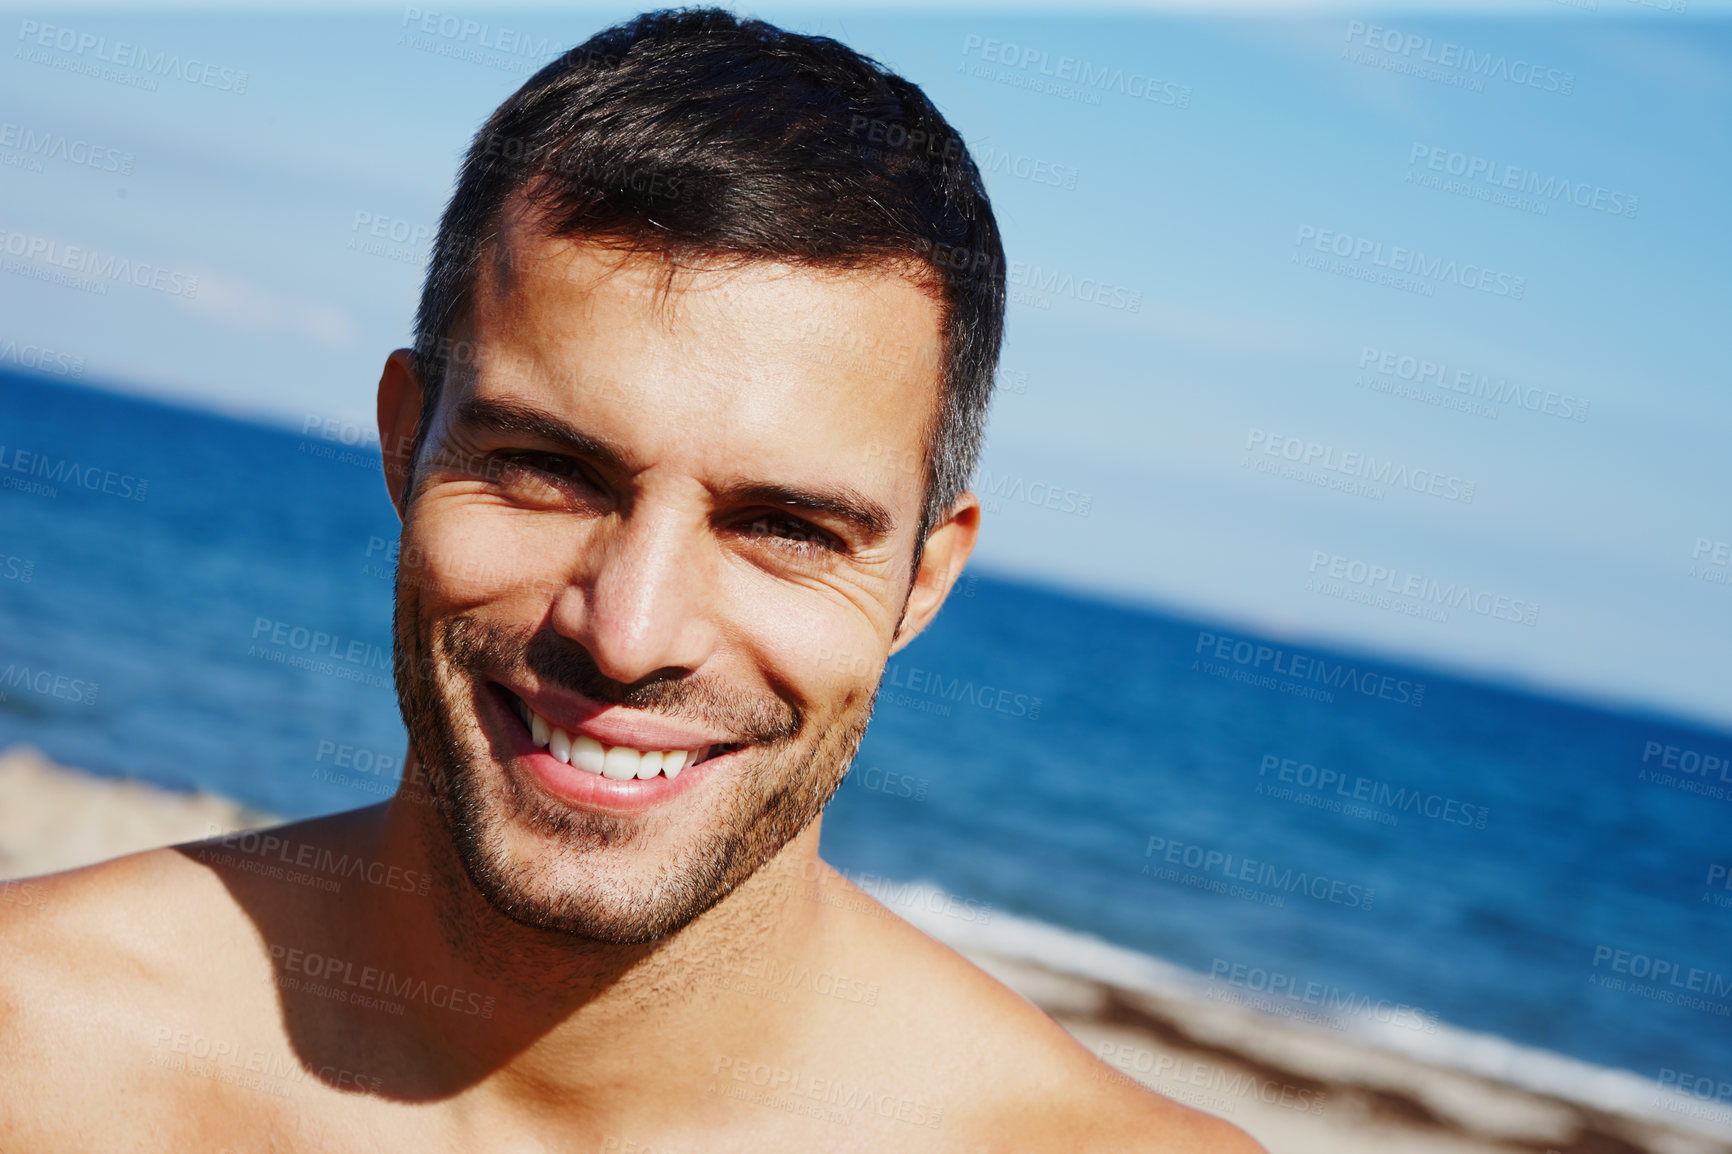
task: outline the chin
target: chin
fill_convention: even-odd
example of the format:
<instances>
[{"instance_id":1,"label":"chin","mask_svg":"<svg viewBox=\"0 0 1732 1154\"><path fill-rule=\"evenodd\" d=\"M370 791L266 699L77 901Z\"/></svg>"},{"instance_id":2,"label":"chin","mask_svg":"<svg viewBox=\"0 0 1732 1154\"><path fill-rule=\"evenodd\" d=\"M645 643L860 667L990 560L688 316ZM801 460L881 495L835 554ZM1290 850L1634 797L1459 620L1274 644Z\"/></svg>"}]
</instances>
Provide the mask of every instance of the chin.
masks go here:
<instances>
[{"instance_id":1,"label":"chin","mask_svg":"<svg viewBox=\"0 0 1732 1154\"><path fill-rule=\"evenodd\" d=\"M462 669L456 661L422 659L423 642L399 599L398 688L405 723L455 851L470 881L496 912L519 925L619 945L653 941L676 933L729 895L818 817L844 775L870 719L870 697L825 721L796 725L785 735L709 750L675 778L617 781L575 772L549 755L511 698L484 668ZM442 659L458 646L433 644ZM432 676L404 675L409 670L429 670Z\"/></svg>"},{"instance_id":2,"label":"chin","mask_svg":"<svg viewBox=\"0 0 1732 1154\"><path fill-rule=\"evenodd\" d=\"M509 767L485 756L472 763L480 772L458 772L447 782L447 800L441 806L458 856L471 882L497 913L521 925L619 945L662 939L684 927L731 892L726 867L741 851L728 822L712 814L691 833L682 833L656 815L626 815L575 809L543 796L532 784L515 778Z\"/></svg>"}]
</instances>

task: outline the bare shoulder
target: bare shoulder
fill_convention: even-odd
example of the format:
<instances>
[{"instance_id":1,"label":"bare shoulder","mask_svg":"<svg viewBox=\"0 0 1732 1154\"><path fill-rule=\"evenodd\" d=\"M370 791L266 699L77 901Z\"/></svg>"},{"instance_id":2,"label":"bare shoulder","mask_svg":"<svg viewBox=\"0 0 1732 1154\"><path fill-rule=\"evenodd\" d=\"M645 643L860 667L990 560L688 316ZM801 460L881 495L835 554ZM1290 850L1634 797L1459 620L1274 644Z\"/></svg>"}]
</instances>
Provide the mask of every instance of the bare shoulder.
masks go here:
<instances>
[{"instance_id":1,"label":"bare shoulder","mask_svg":"<svg viewBox=\"0 0 1732 1154\"><path fill-rule=\"evenodd\" d=\"M207 872L175 850L160 848L57 874L0 883L6 900L0 902L0 1003L8 1011L0 1021L0 1028L16 1028L38 1010L61 1000L60 993L91 993L116 986L157 985L174 976L174 927L184 916L212 903L220 889Z\"/></svg>"},{"instance_id":2,"label":"bare shoulder","mask_svg":"<svg viewBox=\"0 0 1732 1154\"><path fill-rule=\"evenodd\" d=\"M1038 1151L1146 1154L1264 1154L1263 1147L1235 1126L1159 1094L1113 1070L1040 1009L953 950L899 918L852 918L857 954L876 971L886 1004L902 1011L879 1022L870 1046L882 1063L914 1072L934 1097L931 1114L942 1119L946 1149L985 1153ZM865 900L867 895L844 882L838 883Z\"/></svg>"},{"instance_id":3,"label":"bare shoulder","mask_svg":"<svg viewBox=\"0 0 1732 1154\"><path fill-rule=\"evenodd\" d=\"M1073 1073L1068 1083L1061 1081L1042 1087L1040 1103L1022 1122L1020 1148L1052 1151L1075 1150L1140 1154L1267 1154L1262 1146L1237 1127L1217 1117L1178 1103L1109 1070L1105 1075Z\"/></svg>"},{"instance_id":4,"label":"bare shoulder","mask_svg":"<svg viewBox=\"0 0 1732 1154\"><path fill-rule=\"evenodd\" d=\"M38 1127L95 1078L122 1092L146 1075L139 1043L148 1051L148 1022L163 1013L164 994L186 979L175 948L163 933L177 908L186 906L198 888L198 868L171 850L154 850L51 876L2 883L10 900L0 902L0 1081L0 1131L36 1137L42 1149L57 1147Z\"/></svg>"},{"instance_id":5,"label":"bare shoulder","mask_svg":"<svg viewBox=\"0 0 1732 1154\"><path fill-rule=\"evenodd\" d=\"M119 1125L121 1103L132 1124L171 1117L174 1104L212 1089L188 1077L176 1043L196 1035L212 1037L247 1017L234 1008L269 1003L268 966L251 973L259 949L251 925L216 871L196 859L196 848L151 850L63 873L5 883L0 898L0 1132L30 1138L29 1150L86 1149L107 1124ZM92 1110L100 1099L116 1108Z\"/></svg>"}]
</instances>

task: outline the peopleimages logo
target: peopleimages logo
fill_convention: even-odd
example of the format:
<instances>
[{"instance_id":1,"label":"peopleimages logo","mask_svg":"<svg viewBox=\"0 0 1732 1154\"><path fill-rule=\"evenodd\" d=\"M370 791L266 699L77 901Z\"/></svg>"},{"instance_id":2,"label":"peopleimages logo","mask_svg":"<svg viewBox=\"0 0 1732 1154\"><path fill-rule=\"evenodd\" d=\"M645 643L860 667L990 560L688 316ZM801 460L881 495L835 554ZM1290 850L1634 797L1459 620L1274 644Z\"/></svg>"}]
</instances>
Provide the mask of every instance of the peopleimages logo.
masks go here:
<instances>
[{"instance_id":1,"label":"peopleimages logo","mask_svg":"<svg viewBox=\"0 0 1732 1154\"><path fill-rule=\"evenodd\" d=\"M1477 91L1486 80L1500 80L1562 95L1573 94L1573 73L1495 52L1483 52L1449 41L1354 20L1348 23L1345 40L1362 46L1373 54L1368 63L1429 78L1434 72L1457 83L1472 80Z\"/></svg>"},{"instance_id":2,"label":"peopleimages logo","mask_svg":"<svg viewBox=\"0 0 1732 1154\"><path fill-rule=\"evenodd\" d=\"M99 687L97 683L42 669L32 670L31 666L10 663L0 673L0 702L7 701L9 691L22 690L74 704L95 705Z\"/></svg>"},{"instance_id":3,"label":"peopleimages logo","mask_svg":"<svg viewBox=\"0 0 1732 1154\"><path fill-rule=\"evenodd\" d=\"M1303 895L1314 900L1362 910L1371 910L1375 897L1375 888L1289 866L1283 867L1270 862L1244 857L1216 848L1150 835L1144 857L1167 865L1198 871L1206 879L1214 873L1226 882L1242 882L1266 892ZM1171 869L1155 871L1146 863L1142 873L1164 881L1183 880ZM1217 889L1208 885L1197 885L1192 888Z\"/></svg>"},{"instance_id":4,"label":"peopleimages logo","mask_svg":"<svg viewBox=\"0 0 1732 1154\"><path fill-rule=\"evenodd\" d=\"M85 365L84 357L57 351L35 344L21 344L13 340L0 341L0 364L13 364L45 374L77 378L82 376Z\"/></svg>"},{"instance_id":5,"label":"peopleimages logo","mask_svg":"<svg viewBox=\"0 0 1732 1154\"><path fill-rule=\"evenodd\" d=\"M287 622L257 617L246 656L376 688L391 688L393 667L391 648Z\"/></svg>"},{"instance_id":6,"label":"peopleimages logo","mask_svg":"<svg viewBox=\"0 0 1732 1154\"><path fill-rule=\"evenodd\" d=\"M1591 965L1597 972L1590 976L1591 983L1604 988L1633 992L1648 999L1722 1016L1732 1016L1732 1003L1711 1000L1732 997L1732 979L1721 973L1685 965L1675 960L1596 944Z\"/></svg>"},{"instance_id":7,"label":"peopleimages logo","mask_svg":"<svg viewBox=\"0 0 1732 1154\"><path fill-rule=\"evenodd\" d=\"M153 52L147 47L121 40L110 44L107 37L26 19L21 21L17 39L25 42L28 48L53 49L76 64L93 61L139 71L155 77L174 77L194 85L245 95L249 79L248 72L205 62L165 50ZM52 57L33 61L58 66ZM83 68L73 67L72 71L85 71L90 65Z\"/></svg>"},{"instance_id":8,"label":"peopleimages logo","mask_svg":"<svg viewBox=\"0 0 1732 1154\"><path fill-rule=\"evenodd\" d=\"M1732 583L1732 542L1717 541L1706 537L1698 537L1690 555L1692 563L1686 572L1687 576L1713 584L1726 586Z\"/></svg>"},{"instance_id":9,"label":"peopleimages logo","mask_svg":"<svg viewBox=\"0 0 1732 1154\"><path fill-rule=\"evenodd\" d=\"M128 283L135 286L189 299L197 298L200 279L195 275L110 254L105 255L84 246L68 245L46 237L13 231L0 227L0 250L9 256L57 269L63 269L74 275L94 278L93 288L101 294L106 294L106 282Z\"/></svg>"},{"instance_id":10,"label":"peopleimages logo","mask_svg":"<svg viewBox=\"0 0 1732 1154\"><path fill-rule=\"evenodd\" d=\"M1313 1086L1297 1086L1271 1078L1262 1078L1235 1068L1167 1054L1161 1054L1129 1044L1101 1042L1094 1051L1104 1065L1093 1073L1094 1078L1124 1077L1113 1070L1137 1073L1163 1079L1162 1094L1215 1114L1233 1113L1237 1104L1249 1098L1301 1112L1317 1115L1324 1113L1327 1095Z\"/></svg>"},{"instance_id":11,"label":"peopleimages logo","mask_svg":"<svg viewBox=\"0 0 1732 1154\"><path fill-rule=\"evenodd\" d=\"M1662 1066L1657 1082L1658 1087L1701 1101L1732 1104L1732 1082L1724 1078L1683 1072Z\"/></svg>"},{"instance_id":12,"label":"peopleimages logo","mask_svg":"<svg viewBox=\"0 0 1732 1154\"><path fill-rule=\"evenodd\" d=\"M1490 375L1467 368L1454 368L1441 361L1365 346L1359 358L1359 368L1383 377L1459 394L1471 400L1483 400L1506 406L1517 406L1528 411L1575 422L1585 421L1590 407L1589 401L1571 394L1511 383L1505 378L1493 379ZM1496 410L1487 414L1496 417Z\"/></svg>"},{"instance_id":13,"label":"peopleimages logo","mask_svg":"<svg viewBox=\"0 0 1732 1154\"><path fill-rule=\"evenodd\" d=\"M1302 249L1309 242L1312 250L1351 262L1367 275L1358 279L1379 280L1399 274L1423 286L1429 283L1453 283L1464 288L1514 300L1524 299L1526 278L1473 263L1462 263L1398 245L1390 246L1386 255L1384 242L1307 225L1299 227L1294 243ZM1295 251L1292 262L1306 264L1314 262L1302 259L1302 252Z\"/></svg>"},{"instance_id":14,"label":"peopleimages logo","mask_svg":"<svg viewBox=\"0 0 1732 1154\"><path fill-rule=\"evenodd\" d=\"M305 987L308 993L366 1005L355 994L377 994L380 998L414 1001L437 1008L488 1019L492 1019L496 998L442 983L433 984L414 975L404 975L379 967L362 965L359 969L353 961L276 943L269 943L269 955L286 975L301 975L323 986ZM291 989L303 988L297 980Z\"/></svg>"},{"instance_id":15,"label":"peopleimages logo","mask_svg":"<svg viewBox=\"0 0 1732 1154\"><path fill-rule=\"evenodd\" d=\"M1199 630L1192 671L1215 672L1206 663L1211 657L1215 662L1233 662L1247 678L1229 678L1241 681L1261 676L1264 669L1270 674L1409 705L1418 708L1424 703L1425 684L1359 668L1344 662L1331 663L1318 657ZM1276 683L1289 686L1295 682Z\"/></svg>"},{"instance_id":16,"label":"peopleimages logo","mask_svg":"<svg viewBox=\"0 0 1732 1154\"><path fill-rule=\"evenodd\" d=\"M132 153L46 130L40 131L8 121L0 124L0 148L15 150L35 160L48 159L122 175L131 175L135 158Z\"/></svg>"},{"instance_id":17,"label":"peopleimages logo","mask_svg":"<svg viewBox=\"0 0 1732 1154\"><path fill-rule=\"evenodd\" d=\"M415 6L406 6L401 21L401 27L414 26L417 31L486 49L538 58L556 54L561 46L544 36L538 42L532 35L505 27L493 27L483 22L434 11L425 11Z\"/></svg>"},{"instance_id":18,"label":"peopleimages logo","mask_svg":"<svg viewBox=\"0 0 1732 1154\"><path fill-rule=\"evenodd\" d=\"M354 664L387 669L391 668L390 649L358 639L344 639L339 635L262 617L257 617L252 632L252 639L266 638L270 644Z\"/></svg>"},{"instance_id":19,"label":"peopleimages logo","mask_svg":"<svg viewBox=\"0 0 1732 1154\"><path fill-rule=\"evenodd\" d=\"M970 33L964 40L963 57L978 53L980 60L1044 78L1054 94L1083 99L1085 103L1100 104L1100 92L1113 92L1132 98L1183 109L1189 107L1192 91L1189 85L1159 78L1150 73L1124 69L1063 55L1055 57L1048 51L1034 46L1022 46Z\"/></svg>"},{"instance_id":20,"label":"peopleimages logo","mask_svg":"<svg viewBox=\"0 0 1732 1154\"><path fill-rule=\"evenodd\" d=\"M1413 167L1423 161L1426 170L1460 178L1469 184L1484 183L1493 192L1509 191L1528 195L1550 202L1564 201L1573 205L1616 216L1634 218L1639 208L1639 197L1588 182L1542 175L1537 171L1488 158L1449 150L1445 147L1414 143L1410 149L1408 181L1414 180Z\"/></svg>"},{"instance_id":21,"label":"peopleimages logo","mask_svg":"<svg viewBox=\"0 0 1732 1154\"><path fill-rule=\"evenodd\" d=\"M207 823L206 836L231 853L216 855L214 860L263 876L316 884L329 892L338 892L341 882L336 879L362 881L373 886L425 897L430 891L431 874L399 865L338 852L326 846L284 837L270 831L225 827L216 823ZM208 861L215 852L210 846L199 851L200 857ZM326 875L323 879L300 875L296 871Z\"/></svg>"},{"instance_id":22,"label":"peopleimages logo","mask_svg":"<svg viewBox=\"0 0 1732 1154\"><path fill-rule=\"evenodd\" d=\"M351 235L344 246L350 250L412 264L421 264L425 259L427 246L435 236L433 226L366 210L356 210L351 228Z\"/></svg>"},{"instance_id":23,"label":"peopleimages logo","mask_svg":"<svg viewBox=\"0 0 1732 1154\"><path fill-rule=\"evenodd\" d=\"M148 494L148 480L95 465L86 465L64 458L58 458L36 451L0 444L0 474L6 474L0 481L6 487L41 493L51 497L58 496L58 489L35 481L23 481L8 474L17 474L73 489L95 492L125 500L144 501Z\"/></svg>"},{"instance_id":24,"label":"peopleimages logo","mask_svg":"<svg viewBox=\"0 0 1732 1154\"><path fill-rule=\"evenodd\" d=\"M1013 154L1007 150L981 146L974 151L974 158L982 175L1001 173L1039 184L1075 190L1079 171L1074 167L1023 154Z\"/></svg>"},{"instance_id":25,"label":"peopleimages logo","mask_svg":"<svg viewBox=\"0 0 1732 1154\"><path fill-rule=\"evenodd\" d=\"M521 74L533 73L541 64L560 53L562 45L545 37L537 40L532 34L446 13L406 5L400 25L405 31L400 33L398 43L421 51Z\"/></svg>"},{"instance_id":26,"label":"peopleimages logo","mask_svg":"<svg viewBox=\"0 0 1732 1154\"><path fill-rule=\"evenodd\" d=\"M31 583L34 572L34 559L0 553L0 579L17 581L21 584Z\"/></svg>"},{"instance_id":27,"label":"peopleimages logo","mask_svg":"<svg viewBox=\"0 0 1732 1154\"><path fill-rule=\"evenodd\" d=\"M1489 816L1489 808L1436 794L1431 794L1359 775L1350 777L1343 771L1269 753L1262 756L1259 771L1259 778L1267 778L1272 772L1276 782L1322 793L1334 792L1335 798L1321 799L1320 808L1338 810L1343 799L1348 806L1359 802L1396 812L1377 816L1393 818L1400 813L1407 812L1446 823L1484 830ZM1260 782L1256 791L1282 800L1293 800L1281 794L1292 792ZM1395 819L1379 823L1393 826ZM1364 816L1350 811L1348 816Z\"/></svg>"},{"instance_id":28,"label":"peopleimages logo","mask_svg":"<svg viewBox=\"0 0 1732 1154\"><path fill-rule=\"evenodd\" d=\"M1119 311L1140 312L1143 295L1142 290L1133 290L1089 277L1078 278L1068 272L1050 269L1019 260L1011 260L1007 284L1013 289L1027 289L1038 300L1047 293L1057 297L1068 297L1079 302Z\"/></svg>"},{"instance_id":29,"label":"peopleimages logo","mask_svg":"<svg viewBox=\"0 0 1732 1154\"><path fill-rule=\"evenodd\" d=\"M882 682L885 687L923 694L941 700L973 705L983 710L1031 720L1039 720L1042 699L985 683L977 686L972 680L959 677L946 677L936 671L890 662L885 671Z\"/></svg>"},{"instance_id":30,"label":"peopleimages logo","mask_svg":"<svg viewBox=\"0 0 1732 1154\"><path fill-rule=\"evenodd\" d=\"M1277 999L1301 1003L1335 1017L1366 1017L1385 1024L1431 1033L1436 1033L1439 1019L1436 1014L1419 1007L1382 998L1373 1000L1370 996L1295 975L1216 957L1211 964L1209 980L1250 991L1273 1001Z\"/></svg>"},{"instance_id":31,"label":"peopleimages logo","mask_svg":"<svg viewBox=\"0 0 1732 1154\"><path fill-rule=\"evenodd\" d=\"M1465 582L1443 582L1425 575L1403 571L1400 567L1373 563L1314 549L1309 568L1314 580L1306 582L1308 591L1315 584L1324 592L1331 592L1328 580L1357 586L1367 592L1381 591L1425 605L1453 609L1465 609L1484 617L1532 626L1537 623L1538 605L1533 601L1510 597L1483 588L1477 589Z\"/></svg>"},{"instance_id":32,"label":"peopleimages logo","mask_svg":"<svg viewBox=\"0 0 1732 1154\"><path fill-rule=\"evenodd\" d=\"M1337 474L1344 481L1327 487L1366 490L1364 494L1381 500L1382 492L1373 486L1390 486L1466 504L1473 501L1477 483L1432 469L1415 468L1367 453L1351 450L1339 450L1333 446L1256 428L1248 430L1242 467L1263 466L1256 456L1276 458L1296 468L1295 479L1306 479L1304 474L1312 470Z\"/></svg>"},{"instance_id":33,"label":"peopleimages logo","mask_svg":"<svg viewBox=\"0 0 1732 1154\"><path fill-rule=\"evenodd\" d=\"M1718 755L1685 748L1651 740L1645 742L1641 761L1645 766L1657 761L1659 767L1686 775L1698 775L1706 779L1710 776L1717 776L1720 781L1732 784L1732 756Z\"/></svg>"},{"instance_id":34,"label":"peopleimages logo","mask_svg":"<svg viewBox=\"0 0 1732 1154\"><path fill-rule=\"evenodd\" d=\"M983 508L990 514L1002 513L1005 502L1019 503L1088 518L1092 507L1092 495L1041 481L1026 481L1024 477L999 474L995 477L990 469L983 469L976 490L983 498Z\"/></svg>"}]
</instances>

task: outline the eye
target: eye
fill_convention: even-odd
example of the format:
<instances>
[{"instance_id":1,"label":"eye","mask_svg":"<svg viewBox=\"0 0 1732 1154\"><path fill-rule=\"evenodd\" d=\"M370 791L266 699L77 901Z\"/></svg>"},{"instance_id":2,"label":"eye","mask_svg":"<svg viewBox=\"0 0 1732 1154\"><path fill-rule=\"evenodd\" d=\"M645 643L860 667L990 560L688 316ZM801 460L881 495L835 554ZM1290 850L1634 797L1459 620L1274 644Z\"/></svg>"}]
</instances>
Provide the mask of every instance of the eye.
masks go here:
<instances>
[{"instance_id":1,"label":"eye","mask_svg":"<svg viewBox=\"0 0 1732 1154\"><path fill-rule=\"evenodd\" d=\"M538 450L505 450L491 454L488 471L489 479L506 488L534 487L538 485L566 490L597 487L597 483L585 465L573 457Z\"/></svg>"},{"instance_id":2,"label":"eye","mask_svg":"<svg viewBox=\"0 0 1732 1154\"><path fill-rule=\"evenodd\" d=\"M549 452L532 450L506 450L494 454L494 459L500 461L504 467L515 469L529 469L555 476L582 476L582 466L572 458Z\"/></svg>"},{"instance_id":3,"label":"eye","mask_svg":"<svg viewBox=\"0 0 1732 1154\"><path fill-rule=\"evenodd\" d=\"M792 515L774 511L763 511L739 525L740 530L748 534L770 538L790 549L802 553L835 552L843 548L840 540L832 534Z\"/></svg>"}]
</instances>

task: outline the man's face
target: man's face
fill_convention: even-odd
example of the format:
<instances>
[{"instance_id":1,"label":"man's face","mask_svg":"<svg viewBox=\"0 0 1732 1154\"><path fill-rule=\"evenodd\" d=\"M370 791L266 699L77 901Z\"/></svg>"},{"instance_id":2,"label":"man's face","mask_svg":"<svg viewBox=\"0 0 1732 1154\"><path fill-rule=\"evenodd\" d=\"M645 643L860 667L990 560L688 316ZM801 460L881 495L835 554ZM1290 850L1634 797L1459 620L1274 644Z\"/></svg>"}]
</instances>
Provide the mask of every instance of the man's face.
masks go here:
<instances>
[{"instance_id":1,"label":"man's face","mask_svg":"<svg viewBox=\"0 0 1732 1154\"><path fill-rule=\"evenodd\" d=\"M520 213L508 222L501 255L482 272L413 482L402 550L421 561L397 583L398 686L407 724L470 877L499 911L524 923L614 942L646 941L675 931L730 892L816 817L859 747L885 656L931 616L973 541L974 508L944 530L962 546L932 550L909 597L924 476L920 437L936 408L942 348L939 306L911 281L891 271L829 272L765 263L668 275L661 261L542 235ZM392 389L390 367L381 390L381 424L412 428L413 387Z\"/></svg>"}]
</instances>

